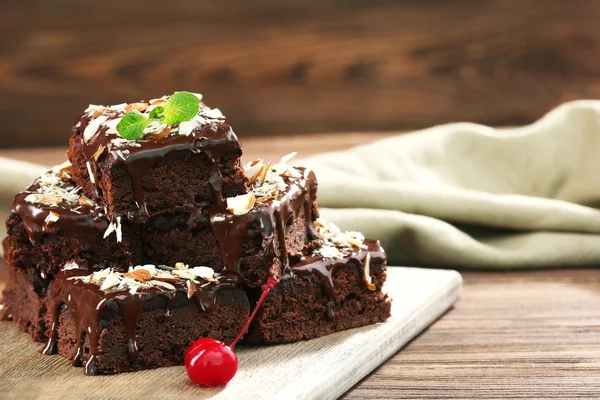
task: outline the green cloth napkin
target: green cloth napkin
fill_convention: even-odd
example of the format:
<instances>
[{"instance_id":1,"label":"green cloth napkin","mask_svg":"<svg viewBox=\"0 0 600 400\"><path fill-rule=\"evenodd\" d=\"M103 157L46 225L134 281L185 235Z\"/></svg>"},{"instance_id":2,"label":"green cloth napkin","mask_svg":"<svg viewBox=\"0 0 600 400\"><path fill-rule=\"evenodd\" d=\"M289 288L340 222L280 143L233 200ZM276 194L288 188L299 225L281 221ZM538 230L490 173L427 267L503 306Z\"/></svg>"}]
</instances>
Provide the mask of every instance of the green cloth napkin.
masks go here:
<instances>
[{"instance_id":1,"label":"green cloth napkin","mask_svg":"<svg viewBox=\"0 0 600 400\"><path fill-rule=\"evenodd\" d=\"M315 169L319 183L319 202L323 216L347 230L360 230L368 237L380 239L389 254L391 265L423 265L439 267L500 268L526 268L593 265L600 264L600 212L596 209L600 204L600 101L577 101L562 105L532 125L513 129L497 129L470 123L454 123L385 139L345 151L319 155L297 162ZM0 158L0 218L4 219L9 212L14 194L24 189L43 169L39 166Z\"/></svg>"},{"instance_id":2,"label":"green cloth napkin","mask_svg":"<svg viewBox=\"0 0 600 400\"><path fill-rule=\"evenodd\" d=\"M576 101L560 106L532 125L513 129L497 129L470 123L454 123L381 140L345 151L319 155L298 162L315 169L319 183L319 203L323 216L346 230L360 230L368 237L380 239L390 258L390 264L480 268L527 268L596 265L600 263L600 212L596 209L600 204L600 101Z\"/></svg>"}]
</instances>

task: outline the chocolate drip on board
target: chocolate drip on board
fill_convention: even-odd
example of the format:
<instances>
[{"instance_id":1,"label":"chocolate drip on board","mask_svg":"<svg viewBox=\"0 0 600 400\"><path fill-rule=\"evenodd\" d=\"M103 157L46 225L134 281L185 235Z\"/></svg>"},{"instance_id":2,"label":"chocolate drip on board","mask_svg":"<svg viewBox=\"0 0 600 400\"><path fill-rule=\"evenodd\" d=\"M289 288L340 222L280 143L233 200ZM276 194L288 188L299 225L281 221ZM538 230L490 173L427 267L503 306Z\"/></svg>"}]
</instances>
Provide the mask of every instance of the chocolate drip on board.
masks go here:
<instances>
[{"instance_id":1,"label":"chocolate drip on board","mask_svg":"<svg viewBox=\"0 0 600 400\"><path fill-rule=\"evenodd\" d=\"M51 322L47 343L41 353L48 355L56 354L59 335L60 314L64 304L73 317L77 334L77 350L72 362L74 366L82 366L86 337L89 345L89 356L84 366L84 371L88 376L97 374L97 358L100 349L99 345L103 327L103 317L108 308L116 306L123 321L126 335L126 347L129 360L133 361L138 356L137 331L140 316L144 310L145 304L158 298L165 299L165 310L168 315L177 304L176 300L179 293L187 297L188 289L184 281L171 284L177 288L173 290L167 290L155 287L143 289L135 294L130 294L128 289L104 292L95 284L67 278L79 276L82 272L76 269L62 271L55 277L49 291L48 306ZM234 289L237 281L228 276L223 276L219 282L206 285L196 285L193 297L200 310L206 312L210 312L216 303L218 291L225 289Z\"/></svg>"},{"instance_id":2,"label":"chocolate drip on board","mask_svg":"<svg viewBox=\"0 0 600 400\"><path fill-rule=\"evenodd\" d=\"M98 131L89 141L85 142L82 134L80 140L92 183L98 197L101 189L100 163L103 169L108 169L117 165L125 171L131 180L134 198L138 208L137 213L124 215L130 220L140 223L146 222L150 217L145 199L143 183L144 178L148 172L157 162L165 160L185 159L194 154L205 153L211 163L211 173L209 179L215 203L221 206L224 202L222 193L223 179L218 163L238 140L230 126L224 122L215 122L200 126L187 135L175 134L157 138L152 135L142 139L116 146L112 141L121 137L116 134L107 132L108 128L104 126L100 127ZM188 210L192 208L204 207L208 204L197 204L192 193L186 200L187 204L180 204L180 210ZM83 132L92 119L86 113L76 123L76 132ZM110 119L115 119L123 116L123 112L111 110L106 112Z\"/></svg>"}]
</instances>

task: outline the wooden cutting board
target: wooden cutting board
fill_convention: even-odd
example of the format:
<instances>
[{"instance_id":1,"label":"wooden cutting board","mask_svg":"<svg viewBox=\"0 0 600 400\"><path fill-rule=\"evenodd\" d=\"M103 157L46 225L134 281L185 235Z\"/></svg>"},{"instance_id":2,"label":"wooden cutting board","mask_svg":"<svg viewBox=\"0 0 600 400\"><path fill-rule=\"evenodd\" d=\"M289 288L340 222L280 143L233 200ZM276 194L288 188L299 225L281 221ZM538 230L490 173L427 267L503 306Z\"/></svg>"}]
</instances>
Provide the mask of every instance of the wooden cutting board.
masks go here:
<instances>
[{"instance_id":1,"label":"wooden cutting board","mask_svg":"<svg viewBox=\"0 0 600 400\"><path fill-rule=\"evenodd\" d=\"M462 278L456 271L390 267L386 291L393 297L392 318L384 323L341 332L317 339L286 345L255 347L239 347L237 351L240 362L238 373L226 388L206 389L190 383L182 366L108 376L86 377L80 369L71 367L68 361L59 356L44 356L39 354L40 344L31 341L28 336L7 322L0 323L0 399L78 399L82 398L93 399L107 398L116 399L175 399L184 398L213 399L333 399L340 396L438 318L459 299L462 289Z\"/></svg>"}]
</instances>

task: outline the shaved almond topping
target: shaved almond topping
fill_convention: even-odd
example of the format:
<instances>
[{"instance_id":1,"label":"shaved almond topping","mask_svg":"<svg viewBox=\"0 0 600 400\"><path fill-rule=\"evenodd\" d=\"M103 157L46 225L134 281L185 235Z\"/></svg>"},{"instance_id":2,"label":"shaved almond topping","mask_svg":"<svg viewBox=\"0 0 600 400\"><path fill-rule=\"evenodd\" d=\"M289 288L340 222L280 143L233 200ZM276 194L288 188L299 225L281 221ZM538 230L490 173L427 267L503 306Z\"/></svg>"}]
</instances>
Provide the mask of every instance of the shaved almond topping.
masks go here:
<instances>
[{"instance_id":1,"label":"shaved almond topping","mask_svg":"<svg viewBox=\"0 0 600 400\"><path fill-rule=\"evenodd\" d=\"M59 205L62 201L61 197L48 193L43 194L37 193L28 195L29 196L25 197L25 201L33 203L37 203L49 206L54 205Z\"/></svg>"},{"instance_id":2,"label":"shaved almond topping","mask_svg":"<svg viewBox=\"0 0 600 400\"><path fill-rule=\"evenodd\" d=\"M167 274L161 275L159 274L155 276L154 275L153 279L156 280L163 282L171 283L175 283L179 281L180 280L176 277L171 275L165 275Z\"/></svg>"},{"instance_id":3,"label":"shaved almond topping","mask_svg":"<svg viewBox=\"0 0 600 400\"><path fill-rule=\"evenodd\" d=\"M227 210L236 215L243 215L248 213L252 208L256 202L256 197L251 191L250 193L233 197L227 198Z\"/></svg>"},{"instance_id":4,"label":"shaved almond topping","mask_svg":"<svg viewBox=\"0 0 600 400\"><path fill-rule=\"evenodd\" d=\"M196 286L194 282L192 280L188 280L187 283L188 295L187 293L188 299L191 299L194 295L196 290Z\"/></svg>"},{"instance_id":5,"label":"shaved almond topping","mask_svg":"<svg viewBox=\"0 0 600 400\"><path fill-rule=\"evenodd\" d=\"M100 286L100 290L105 291L119 285L119 284L121 280L118 275L114 274L109 274L104 280Z\"/></svg>"},{"instance_id":6,"label":"shaved almond topping","mask_svg":"<svg viewBox=\"0 0 600 400\"><path fill-rule=\"evenodd\" d=\"M80 195L78 201L81 205L90 207L94 206L94 203L90 199L83 195Z\"/></svg>"},{"instance_id":7,"label":"shaved almond topping","mask_svg":"<svg viewBox=\"0 0 600 400\"><path fill-rule=\"evenodd\" d=\"M182 279L192 280L195 279L195 276L190 273L188 269L184 269L186 270L174 270L173 269L172 274Z\"/></svg>"},{"instance_id":8,"label":"shaved almond topping","mask_svg":"<svg viewBox=\"0 0 600 400\"><path fill-rule=\"evenodd\" d=\"M272 200L276 200L280 195L280 194L279 190L275 189L274 189L266 195L265 196L257 197L257 202L260 203L264 203L268 202Z\"/></svg>"},{"instance_id":9,"label":"shaved almond topping","mask_svg":"<svg viewBox=\"0 0 600 400\"><path fill-rule=\"evenodd\" d=\"M124 276L130 278L134 279L142 283L144 283L149 280L152 279L152 276L149 271L148 271L144 269L138 269L131 272L125 273Z\"/></svg>"},{"instance_id":10,"label":"shaved almond topping","mask_svg":"<svg viewBox=\"0 0 600 400\"><path fill-rule=\"evenodd\" d=\"M134 103L128 104L125 108L125 112L129 112L133 111L144 112L148 108L148 104L146 103L138 102L140 103Z\"/></svg>"},{"instance_id":11,"label":"shaved almond topping","mask_svg":"<svg viewBox=\"0 0 600 400\"><path fill-rule=\"evenodd\" d=\"M365 260L363 278L363 280L367 287L369 291L375 291L376 287L374 283L372 283L372 279L370 275L370 266L371 254L367 253Z\"/></svg>"},{"instance_id":12,"label":"shaved almond topping","mask_svg":"<svg viewBox=\"0 0 600 400\"><path fill-rule=\"evenodd\" d=\"M166 99L153 99L152 101L151 99L149 103L152 105L164 105L166 103Z\"/></svg>"},{"instance_id":13,"label":"shaved almond topping","mask_svg":"<svg viewBox=\"0 0 600 400\"><path fill-rule=\"evenodd\" d=\"M52 223L58 221L60 218L60 214L54 211L50 211L48 215L45 220L45 223Z\"/></svg>"},{"instance_id":14,"label":"shaved almond topping","mask_svg":"<svg viewBox=\"0 0 600 400\"><path fill-rule=\"evenodd\" d=\"M282 157L279 163L282 164L287 164L288 162L289 161L297 155L297 152L292 152Z\"/></svg>"},{"instance_id":15,"label":"shaved almond topping","mask_svg":"<svg viewBox=\"0 0 600 400\"><path fill-rule=\"evenodd\" d=\"M97 161L104 151L106 147L104 145L100 145L96 151L93 155L94 160Z\"/></svg>"},{"instance_id":16,"label":"shaved almond topping","mask_svg":"<svg viewBox=\"0 0 600 400\"><path fill-rule=\"evenodd\" d=\"M59 165L54 166L52 170L55 174L66 172L70 172L72 167L72 165L69 161L65 161L65 162Z\"/></svg>"},{"instance_id":17,"label":"shaved almond topping","mask_svg":"<svg viewBox=\"0 0 600 400\"><path fill-rule=\"evenodd\" d=\"M152 139L161 139L167 136L168 136L172 129L171 127L167 126L160 132L152 136Z\"/></svg>"},{"instance_id":18,"label":"shaved almond topping","mask_svg":"<svg viewBox=\"0 0 600 400\"><path fill-rule=\"evenodd\" d=\"M103 107L95 110L91 116L92 119L96 118L102 115L106 110L107 109Z\"/></svg>"},{"instance_id":19,"label":"shaved almond topping","mask_svg":"<svg viewBox=\"0 0 600 400\"><path fill-rule=\"evenodd\" d=\"M258 181L260 185L263 181L264 182L267 175L271 167L270 163L266 164L264 164L260 170L253 176L250 178L249 183L252 184L257 181Z\"/></svg>"}]
</instances>

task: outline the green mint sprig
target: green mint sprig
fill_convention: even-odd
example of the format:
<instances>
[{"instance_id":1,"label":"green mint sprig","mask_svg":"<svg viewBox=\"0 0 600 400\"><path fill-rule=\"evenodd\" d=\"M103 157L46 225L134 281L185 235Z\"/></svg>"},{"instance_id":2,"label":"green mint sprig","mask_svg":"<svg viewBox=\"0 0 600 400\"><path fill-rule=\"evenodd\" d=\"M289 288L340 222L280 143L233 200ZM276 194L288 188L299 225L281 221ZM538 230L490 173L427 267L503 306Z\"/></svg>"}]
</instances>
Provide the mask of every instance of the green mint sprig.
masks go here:
<instances>
[{"instance_id":1,"label":"green mint sprig","mask_svg":"<svg viewBox=\"0 0 600 400\"><path fill-rule=\"evenodd\" d=\"M169 97L164 106L157 106L146 116L137 111L133 111L126 113L118 124L116 128L119 135L128 140L136 140L142 137L145 129L153 120L168 125L175 125L185 121L189 121L198 114L200 107L200 101L195 95L189 92L177 92Z\"/></svg>"}]
</instances>

